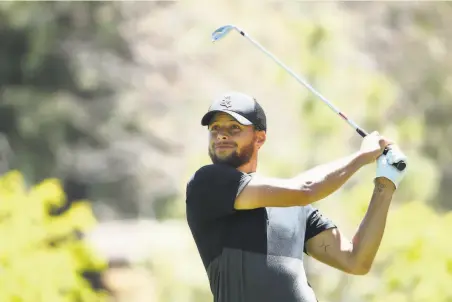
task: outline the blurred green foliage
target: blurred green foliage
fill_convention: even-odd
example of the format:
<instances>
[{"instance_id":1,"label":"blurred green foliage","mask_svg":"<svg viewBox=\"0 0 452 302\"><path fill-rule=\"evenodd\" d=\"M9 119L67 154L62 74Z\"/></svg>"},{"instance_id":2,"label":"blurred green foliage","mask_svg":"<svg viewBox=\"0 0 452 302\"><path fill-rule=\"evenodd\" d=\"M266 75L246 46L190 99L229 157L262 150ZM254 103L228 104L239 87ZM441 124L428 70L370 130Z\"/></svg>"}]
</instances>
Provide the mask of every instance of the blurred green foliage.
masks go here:
<instances>
[{"instance_id":1,"label":"blurred green foliage","mask_svg":"<svg viewBox=\"0 0 452 302\"><path fill-rule=\"evenodd\" d=\"M399 205L393 204L389 213L385 233L372 269L368 275L358 277L352 276L346 277L341 273L344 283L346 279L348 291L343 288L338 291L330 290L321 292L322 301L336 301L345 295L352 301L359 301L418 302L436 301L441 302L449 302L452 298L452 243L448 230L452 229L452 212L444 213L438 213L422 201L411 201ZM367 207L366 199L358 203L354 203L351 207L355 206L360 210L352 214L357 226ZM327 280L332 280L331 276L323 275L324 280L318 282L314 286L322 287Z\"/></svg>"},{"instance_id":2,"label":"blurred green foliage","mask_svg":"<svg viewBox=\"0 0 452 302\"><path fill-rule=\"evenodd\" d=\"M61 215L51 215L52 210L63 206L66 200L59 181L55 179L48 179L31 188L27 188L20 172L12 170L0 179L0 301L35 302L66 302L105 301L106 294L101 291L95 291L87 279L83 276L83 272L102 272L106 267L106 262L100 258L80 239L78 234L91 230L96 222L88 202L81 201L75 203Z\"/></svg>"},{"instance_id":3,"label":"blurred green foliage","mask_svg":"<svg viewBox=\"0 0 452 302\"><path fill-rule=\"evenodd\" d=\"M379 301L383 298L389 302L403 302L407 301L418 302L436 301L441 302L447 302L452 300L452 241L448 230L452 230L452 212L445 214L438 214L422 202L413 202L402 205L391 211L384 240L381 246L378 256L378 265L374 272L381 280L377 290L371 294L366 301Z\"/></svg>"}]
</instances>

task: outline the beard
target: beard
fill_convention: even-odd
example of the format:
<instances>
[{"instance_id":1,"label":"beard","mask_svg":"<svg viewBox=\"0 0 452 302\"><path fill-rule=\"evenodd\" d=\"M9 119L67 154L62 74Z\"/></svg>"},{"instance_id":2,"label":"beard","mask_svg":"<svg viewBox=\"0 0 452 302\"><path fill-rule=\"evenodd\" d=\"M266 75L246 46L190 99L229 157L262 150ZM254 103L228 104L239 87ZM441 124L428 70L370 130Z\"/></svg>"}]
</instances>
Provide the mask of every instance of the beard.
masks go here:
<instances>
[{"instance_id":1,"label":"beard","mask_svg":"<svg viewBox=\"0 0 452 302\"><path fill-rule=\"evenodd\" d=\"M240 152L235 150L227 156L221 158L216 155L214 147L209 148L209 155L211 159L214 164L223 164L231 166L237 168L249 162L255 150L254 143L254 138L253 141L247 145L241 148Z\"/></svg>"}]
</instances>

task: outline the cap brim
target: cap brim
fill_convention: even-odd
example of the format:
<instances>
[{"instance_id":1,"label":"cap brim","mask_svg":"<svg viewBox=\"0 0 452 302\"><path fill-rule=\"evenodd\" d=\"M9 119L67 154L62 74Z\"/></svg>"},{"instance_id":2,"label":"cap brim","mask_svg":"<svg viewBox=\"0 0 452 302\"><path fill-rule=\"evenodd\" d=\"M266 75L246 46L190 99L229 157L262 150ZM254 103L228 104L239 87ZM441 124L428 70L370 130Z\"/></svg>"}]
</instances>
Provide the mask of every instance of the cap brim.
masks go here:
<instances>
[{"instance_id":1,"label":"cap brim","mask_svg":"<svg viewBox=\"0 0 452 302\"><path fill-rule=\"evenodd\" d=\"M252 122L251 122L247 119L239 114L236 113L228 110L214 110L205 114L202 119L201 123L203 126L207 126L209 125L212 118L213 118L216 113L222 112L226 113L230 115L238 122L243 125L252 125Z\"/></svg>"}]
</instances>

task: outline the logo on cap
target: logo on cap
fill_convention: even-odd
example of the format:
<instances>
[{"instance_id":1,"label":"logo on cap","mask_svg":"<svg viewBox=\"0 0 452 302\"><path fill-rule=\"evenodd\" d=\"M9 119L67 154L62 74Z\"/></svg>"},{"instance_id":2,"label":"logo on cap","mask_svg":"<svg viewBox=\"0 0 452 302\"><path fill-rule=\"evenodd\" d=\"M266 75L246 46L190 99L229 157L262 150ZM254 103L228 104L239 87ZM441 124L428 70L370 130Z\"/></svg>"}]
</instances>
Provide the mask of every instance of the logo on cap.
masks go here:
<instances>
[{"instance_id":1,"label":"logo on cap","mask_svg":"<svg viewBox=\"0 0 452 302\"><path fill-rule=\"evenodd\" d=\"M225 96L223 100L220 103L221 106L228 108L232 107L231 103L230 96Z\"/></svg>"}]
</instances>

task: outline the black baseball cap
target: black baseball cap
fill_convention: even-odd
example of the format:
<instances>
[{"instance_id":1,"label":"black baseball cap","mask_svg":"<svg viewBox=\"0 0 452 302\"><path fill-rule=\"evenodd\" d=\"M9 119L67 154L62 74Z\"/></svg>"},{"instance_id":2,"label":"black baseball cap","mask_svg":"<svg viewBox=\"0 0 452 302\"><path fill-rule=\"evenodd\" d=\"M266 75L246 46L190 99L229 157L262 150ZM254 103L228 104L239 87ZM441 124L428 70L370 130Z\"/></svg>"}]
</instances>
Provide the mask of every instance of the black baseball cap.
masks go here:
<instances>
[{"instance_id":1,"label":"black baseball cap","mask_svg":"<svg viewBox=\"0 0 452 302\"><path fill-rule=\"evenodd\" d=\"M216 113L221 112L229 114L241 124L244 125L254 125L257 130L267 130L266 120L266 116L264 111L255 98L240 92L228 92L213 101L207 113L203 117L201 123L204 127L210 124L211 120Z\"/></svg>"}]
</instances>

